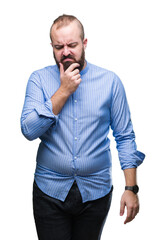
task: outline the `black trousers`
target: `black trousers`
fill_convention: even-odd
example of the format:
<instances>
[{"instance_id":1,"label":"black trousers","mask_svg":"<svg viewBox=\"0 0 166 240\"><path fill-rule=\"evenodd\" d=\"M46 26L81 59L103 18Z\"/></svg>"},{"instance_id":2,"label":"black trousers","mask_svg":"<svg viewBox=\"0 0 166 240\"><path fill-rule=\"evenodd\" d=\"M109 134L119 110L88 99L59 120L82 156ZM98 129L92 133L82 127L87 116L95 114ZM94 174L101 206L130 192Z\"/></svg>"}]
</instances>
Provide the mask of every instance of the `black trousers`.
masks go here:
<instances>
[{"instance_id":1,"label":"black trousers","mask_svg":"<svg viewBox=\"0 0 166 240\"><path fill-rule=\"evenodd\" d=\"M53 198L47 195L40 190L34 181L33 190L33 203L34 217L38 236L39 240L99 240L101 236L102 231L109 209L111 204L112 194L112 189L107 195L102 198L92 201L82 203L82 199L76 182L74 182L64 202Z\"/></svg>"}]
</instances>

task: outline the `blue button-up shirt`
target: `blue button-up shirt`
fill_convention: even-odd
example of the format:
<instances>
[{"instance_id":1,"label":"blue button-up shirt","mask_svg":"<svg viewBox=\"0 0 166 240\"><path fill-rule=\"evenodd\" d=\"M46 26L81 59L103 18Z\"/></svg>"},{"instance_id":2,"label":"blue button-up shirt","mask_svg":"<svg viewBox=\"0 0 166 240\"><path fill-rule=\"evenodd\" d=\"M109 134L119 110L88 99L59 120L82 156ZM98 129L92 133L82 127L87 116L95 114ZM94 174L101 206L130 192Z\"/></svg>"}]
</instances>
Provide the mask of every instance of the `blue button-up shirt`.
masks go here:
<instances>
[{"instance_id":1,"label":"blue button-up shirt","mask_svg":"<svg viewBox=\"0 0 166 240\"><path fill-rule=\"evenodd\" d=\"M28 81L25 100L21 118L21 125L22 131L26 138L30 140L40 138L41 142L38 149L35 176L35 180L40 189L45 193L60 200L64 201L75 179L78 185L82 198L83 202L100 198L106 195L110 190L112 186L110 141L108 135L111 126L116 141L119 158L122 169L131 168L135 168L142 163L145 155L137 150L134 133L127 101L124 88L121 81L115 73L93 65L87 62L86 67L80 72L82 81L77 89L69 98L58 115L53 114L52 109L51 96L57 91L60 86L60 73L57 65L47 67L43 69L33 72Z\"/></svg>"}]
</instances>

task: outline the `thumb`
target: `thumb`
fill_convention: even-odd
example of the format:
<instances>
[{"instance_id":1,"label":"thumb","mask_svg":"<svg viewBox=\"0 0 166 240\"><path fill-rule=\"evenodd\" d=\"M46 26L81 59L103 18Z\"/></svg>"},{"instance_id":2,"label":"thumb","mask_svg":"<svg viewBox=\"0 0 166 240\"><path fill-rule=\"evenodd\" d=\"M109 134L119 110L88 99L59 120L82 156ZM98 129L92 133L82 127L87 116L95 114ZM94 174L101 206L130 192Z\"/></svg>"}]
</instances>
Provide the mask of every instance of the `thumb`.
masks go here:
<instances>
[{"instance_id":1,"label":"thumb","mask_svg":"<svg viewBox=\"0 0 166 240\"><path fill-rule=\"evenodd\" d=\"M120 208L120 216L123 216L125 208L125 202L123 201L121 201Z\"/></svg>"},{"instance_id":2,"label":"thumb","mask_svg":"<svg viewBox=\"0 0 166 240\"><path fill-rule=\"evenodd\" d=\"M64 68L62 63L59 63L60 67L60 74L63 74L64 72Z\"/></svg>"}]
</instances>

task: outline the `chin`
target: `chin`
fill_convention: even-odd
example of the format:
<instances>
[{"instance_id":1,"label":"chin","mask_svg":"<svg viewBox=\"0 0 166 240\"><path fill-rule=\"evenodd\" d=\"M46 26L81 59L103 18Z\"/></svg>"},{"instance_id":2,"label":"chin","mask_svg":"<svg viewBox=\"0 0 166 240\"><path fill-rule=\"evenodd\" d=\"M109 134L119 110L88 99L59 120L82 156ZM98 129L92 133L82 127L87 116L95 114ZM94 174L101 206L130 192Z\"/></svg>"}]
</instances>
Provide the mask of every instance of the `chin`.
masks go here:
<instances>
[{"instance_id":1,"label":"chin","mask_svg":"<svg viewBox=\"0 0 166 240\"><path fill-rule=\"evenodd\" d=\"M67 61L62 63L64 67L64 71L66 71L70 65L74 63L73 61Z\"/></svg>"}]
</instances>

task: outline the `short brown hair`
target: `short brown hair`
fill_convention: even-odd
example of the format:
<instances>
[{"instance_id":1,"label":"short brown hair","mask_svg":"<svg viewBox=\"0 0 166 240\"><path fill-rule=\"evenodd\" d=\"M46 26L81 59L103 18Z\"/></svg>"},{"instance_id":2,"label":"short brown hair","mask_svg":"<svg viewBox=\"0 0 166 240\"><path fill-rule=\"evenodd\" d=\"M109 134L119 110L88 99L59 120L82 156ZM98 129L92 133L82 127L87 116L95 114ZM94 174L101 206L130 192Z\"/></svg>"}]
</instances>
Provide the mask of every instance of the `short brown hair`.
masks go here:
<instances>
[{"instance_id":1,"label":"short brown hair","mask_svg":"<svg viewBox=\"0 0 166 240\"><path fill-rule=\"evenodd\" d=\"M83 42L84 38L84 28L82 24L75 16L71 15L68 15L64 14L60 16L54 20L50 30L50 38L52 42L51 34L52 28L56 23L57 25L57 29L62 28L60 27L66 26L72 22L74 21L78 21L77 22L80 28L81 32L81 38Z\"/></svg>"}]
</instances>

